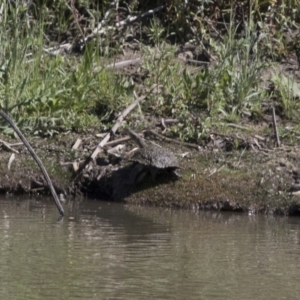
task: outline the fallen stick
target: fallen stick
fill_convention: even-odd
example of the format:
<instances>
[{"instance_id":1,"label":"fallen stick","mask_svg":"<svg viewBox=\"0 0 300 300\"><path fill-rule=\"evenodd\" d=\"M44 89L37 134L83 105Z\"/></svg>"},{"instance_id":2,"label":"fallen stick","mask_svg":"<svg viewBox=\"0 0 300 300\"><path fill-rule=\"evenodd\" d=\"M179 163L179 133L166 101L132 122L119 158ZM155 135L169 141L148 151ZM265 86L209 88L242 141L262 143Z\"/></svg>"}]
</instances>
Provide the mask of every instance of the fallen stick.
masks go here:
<instances>
[{"instance_id":1,"label":"fallen stick","mask_svg":"<svg viewBox=\"0 0 300 300\"><path fill-rule=\"evenodd\" d=\"M1 111L0 110L0 115L8 122L17 134L28 150L40 168L43 174L51 192L54 199L56 205L61 216L65 216L64 210L57 195L51 180L46 170L41 161L33 149L19 129L15 124L10 118L8 115Z\"/></svg>"},{"instance_id":2,"label":"fallen stick","mask_svg":"<svg viewBox=\"0 0 300 300\"><path fill-rule=\"evenodd\" d=\"M163 6L160 6L151 10L149 10L136 16L128 17L128 19L123 21L121 21L115 24L115 27L109 26L107 26L107 30L108 29L107 31L106 28L101 29L102 26L101 25L99 29L98 26L92 33L88 35L83 39L79 41L79 44L86 44L89 40L93 39L96 35L100 35L101 33L105 33L110 29L114 29L115 30L119 28L122 28L136 21L145 17L153 14L163 9L165 5L161 5Z\"/></svg>"},{"instance_id":3,"label":"fallen stick","mask_svg":"<svg viewBox=\"0 0 300 300\"><path fill-rule=\"evenodd\" d=\"M121 125L126 116L142 101L145 99L145 96L143 96L138 98L132 103L121 113L116 122L110 131L98 145L91 156L92 159L94 160L97 156L99 152L100 152L102 148L109 140L112 134L116 134L115 133Z\"/></svg>"},{"instance_id":4,"label":"fallen stick","mask_svg":"<svg viewBox=\"0 0 300 300\"><path fill-rule=\"evenodd\" d=\"M11 144L8 143L3 140L0 139L0 144L1 142L4 146L5 147L9 150L15 153L19 153L19 152L11 147Z\"/></svg>"},{"instance_id":5,"label":"fallen stick","mask_svg":"<svg viewBox=\"0 0 300 300\"><path fill-rule=\"evenodd\" d=\"M179 121L178 119L166 119L162 118L160 121L161 122L156 123L156 126L162 126L165 130L166 125L172 124L176 124L180 122Z\"/></svg>"},{"instance_id":6,"label":"fallen stick","mask_svg":"<svg viewBox=\"0 0 300 300\"><path fill-rule=\"evenodd\" d=\"M123 68L129 65L132 65L140 63L141 59L142 58L138 58L134 59L128 60L116 62L105 66L103 67L97 67L93 69L93 72L98 72L104 68L105 69L118 69Z\"/></svg>"},{"instance_id":7,"label":"fallen stick","mask_svg":"<svg viewBox=\"0 0 300 300\"><path fill-rule=\"evenodd\" d=\"M129 60L122 61L113 63L114 64L110 64L106 66L105 65L105 69L116 69L125 67L129 65L136 64L140 63L141 59L139 56L138 58Z\"/></svg>"},{"instance_id":8,"label":"fallen stick","mask_svg":"<svg viewBox=\"0 0 300 300\"><path fill-rule=\"evenodd\" d=\"M108 142L107 142L105 146L110 146L112 147L118 144L131 140L132 139L128 136L126 137L125 137L115 140Z\"/></svg>"},{"instance_id":9,"label":"fallen stick","mask_svg":"<svg viewBox=\"0 0 300 300\"><path fill-rule=\"evenodd\" d=\"M156 132L152 130L147 130L144 132L149 133L163 140L171 143L175 143L181 145L192 148L199 150L200 148L200 146L196 144L189 143L178 141L170 138L164 137L166 136L161 135Z\"/></svg>"},{"instance_id":10,"label":"fallen stick","mask_svg":"<svg viewBox=\"0 0 300 300\"><path fill-rule=\"evenodd\" d=\"M132 103L121 113L117 119L115 124L114 125L111 129L109 133L107 133L100 143L97 146L93 152L91 156L90 156L83 162L75 173L72 181L76 181L82 171L87 165L90 161L94 161L97 156L102 150L102 149L110 139L111 135L114 135L115 133L121 125L124 119L139 103L145 99L145 96L143 96L138 98Z\"/></svg>"},{"instance_id":11,"label":"fallen stick","mask_svg":"<svg viewBox=\"0 0 300 300\"><path fill-rule=\"evenodd\" d=\"M80 50L91 40L98 35L105 34L110 31L115 31L118 29L122 29L126 26L138 20L153 14L160 11L164 8L164 4L151 10L149 10L136 16L131 16L126 19L127 20L121 21L116 23L115 26L110 26L106 25L110 11L109 11L105 14L104 18L99 24L96 29L94 29L92 33L86 36L86 37L79 40L75 47L79 47ZM69 52L75 46L71 43L67 43L56 47L46 48L48 49L44 48L44 52L54 55L58 55L61 51L62 50L68 51ZM102 27L105 25L103 29Z\"/></svg>"},{"instance_id":12,"label":"fallen stick","mask_svg":"<svg viewBox=\"0 0 300 300\"><path fill-rule=\"evenodd\" d=\"M229 127L245 130L249 130L249 128L244 126L232 123L227 124L228 128Z\"/></svg>"},{"instance_id":13,"label":"fallen stick","mask_svg":"<svg viewBox=\"0 0 300 300\"><path fill-rule=\"evenodd\" d=\"M277 127L276 116L275 109L273 106L271 107L272 117L273 124L274 134L276 139L277 147L280 147L280 141L278 132Z\"/></svg>"}]
</instances>

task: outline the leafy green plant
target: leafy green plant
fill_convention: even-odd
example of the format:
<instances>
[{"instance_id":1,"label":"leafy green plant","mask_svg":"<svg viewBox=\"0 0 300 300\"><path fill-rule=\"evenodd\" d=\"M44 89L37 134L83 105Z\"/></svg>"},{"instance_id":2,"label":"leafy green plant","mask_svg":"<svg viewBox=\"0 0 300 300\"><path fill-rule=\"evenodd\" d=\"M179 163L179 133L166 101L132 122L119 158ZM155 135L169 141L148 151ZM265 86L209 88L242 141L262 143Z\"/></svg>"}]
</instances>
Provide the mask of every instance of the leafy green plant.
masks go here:
<instances>
[{"instance_id":1,"label":"leafy green plant","mask_svg":"<svg viewBox=\"0 0 300 300\"><path fill-rule=\"evenodd\" d=\"M273 94L275 97L275 99L279 98L279 102L281 105L284 115L289 119L299 120L299 110L300 106L299 102L300 94L300 85L295 80L288 77L283 74L274 73L272 80L274 86L274 90ZM274 94L278 94L277 98Z\"/></svg>"},{"instance_id":2,"label":"leafy green plant","mask_svg":"<svg viewBox=\"0 0 300 300\"><path fill-rule=\"evenodd\" d=\"M97 71L94 70L95 66L108 63L99 56L96 45L92 43L87 44L83 57L55 55L44 51L44 30L46 21L42 19L36 20L35 29L31 31L31 25L28 21L21 6L16 6L16 8L5 12L0 27L3 33L0 38L1 43L0 60L0 108L9 113L21 129L30 131L37 134L43 133L50 134L63 130L90 125L99 125L101 118L106 115L108 111L112 111L122 104L126 104L128 95L132 94L132 83L123 76L117 76L104 68ZM102 110L97 109L100 105Z\"/></svg>"},{"instance_id":3,"label":"leafy green plant","mask_svg":"<svg viewBox=\"0 0 300 300\"><path fill-rule=\"evenodd\" d=\"M76 41L89 33L109 14L102 26L113 27L115 23L125 19L127 13L133 15L153 8L153 2L141 2L133 0L112 3L108 1L62 1L38 1L28 6L21 1L18 5L5 6L0 24L1 35L0 66L0 108L11 114L21 128L37 134L53 134L62 130L75 129L86 126L99 126L102 122L107 121L132 101L133 90L137 85L147 96L147 100L140 106L140 115L147 114L156 117L170 117L179 119L179 125L172 126L172 132L187 140L198 140L207 134L212 126L221 122L237 122L242 118L261 112L261 104L266 95L265 87L261 83L261 77L268 66L263 58L276 59L286 52L284 34L288 28L295 27L300 8L296 1L281 1L282 7L275 1L244 1L237 6L239 2L206 0L176 1L165 1L162 13L150 17L150 25L144 30L144 25L129 25L121 30L100 36L85 44L83 54L59 55L44 49L63 41ZM140 31L141 41L146 37L148 46L141 45L143 79L136 83L131 76L104 68L108 61L119 59L122 50L126 51L125 43L138 37L137 31ZM177 47L173 41L187 42L212 55L209 66L198 69L194 65L180 62L176 56ZM284 112L289 118L294 118L293 111L298 108L295 87L281 78L273 80ZM258 30L261 34L258 39Z\"/></svg>"},{"instance_id":4,"label":"leafy green plant","mask_svg":"<svg viewBox=\"0 0 300 300\"><path fill-rule=\"evenodd\" d=\"M148 70L148 77L145 82L150 88L154 85L159 92L149 96L148 107L158 115L180 119L179 128L173 127L173 132L177 133L184 139L190 139L197 140L206 135L208 129L213 123L223 121L237 122L241 116L248 116L261 111L261 104L266 95L266 91L261 82L262 73L269 65L261 60L259 51L253 51L255 39L250 29L245 33L245 37L235 39L237 29L233 23L228 28L228 34L223 36L222 41L210 40L211 47L219 59L212 67L204 68L194 74L193 68L185 66L177 61L174 57L174 49L161 41L154 49L146 48L144 55L143 67Z\"/></svg>"}]
</instances>

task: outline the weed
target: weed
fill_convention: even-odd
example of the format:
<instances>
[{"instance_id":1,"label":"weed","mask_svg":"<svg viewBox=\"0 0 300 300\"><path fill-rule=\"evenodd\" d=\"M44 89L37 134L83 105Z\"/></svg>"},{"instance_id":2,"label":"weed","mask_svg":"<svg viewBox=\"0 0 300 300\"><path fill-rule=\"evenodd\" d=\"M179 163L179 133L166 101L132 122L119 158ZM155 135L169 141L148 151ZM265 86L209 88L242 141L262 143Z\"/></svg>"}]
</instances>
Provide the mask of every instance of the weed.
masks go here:
<instances>
[{"instance_id":1,"label":"weed","mask_svg":"<svg viewBox=\"0 0 300 300\"><path fill-rule=\"evenodd\" d=\"M300 85L295 80L288 77L283 74L274 73L272 80L275 90L274 94L278 94L278 97L276 97L279 101L282 108L283 115L288 119L295 120L299 121L299 114L298 112L300 107L299 105L300 89Z\"/></svg>"},{"instance_id":2,"label":"weed","mask_svg":"<svg viewBox=\"0 0 300 300\"><path fill-rule=\"evenodd\" d=\"M145 113L159 117L170 117L179 119L179 124L173 126L171 131L185 140L198 140L207 136L210 128L227 122L239 122L241 118L248 118L256 114L261 114L263 100L266 96L266 89L261 83L261 75L270 66L265 62L266 58L277 59L286 53L284 33L296 26L299 18L299 6L296 1L283 1L281 6L275 1L245 1L237 5L230 1L199 0L183 1L171 1L167 0L161 15L151 16L150 26L144 31L149 46L140 45L142 56L142 68L146 75L138 86L144 91L152 91L140 109L141 116ZM75 2L54 1L43 1L26 6L22 1L17 5L3 6L0 25L1 32L0 71L0 107L11 115L21 129L37 134L45 134L52 135L57 132L89 126L106 126L113 116L132 101L133 90L137 85L133 78L104 68L108 60L115 60L125 44L137 37L133 32L138 28L142 31L142 25L113 31L94 39L83 45L84 51L78 55L54 55L44 49L60 42L75 41L89 34L100 23L107 28L113 28L115 23L125 19L124 12L133 14L153 8L153 3L134 1L117 2L105 1L86 1ZM210 64L197 70L194 65L181 63L176 56L176 45L170 45L170 41L188 42L195 45L210 54ZM289 118L293 118L297 109L297 85L279 76L273 79L285 114Z\"/></svg>"},{"instance_id":3,"label":"weed","mask_svg":"<svg viewBox=\"0 0 300 300\"><path fill-rule=\"evenodd\" d=\"M1 30L7 34L1 35L0 72L0 107L11 115L22 130L29 130L33 133L43 133L52 134L59 131L83 126L100 124L100 119L107 114L107 111L111 111L126 102L127 95L132 93L132 86L129 80L121 78L106 70L94 71L94 66L107 63L99 55L95 43L89 43L85 50L84 55L80 58L48 54L44 52L45 39L44 41L45 28L49 19L43 19L43 9L40 13L41 19L35 21L36 28L31 32L31 26L27 18L23 16L22 7L18 6L10 11L6 11L5 15L10 14L11 18L4 18L0 24ZM96 110L99 114L98 122L93 113L98 106L104 107L102 111Z\"/></svg>"},{"instance_id":4,"label":"weed","mask_svg":"<svg viewBox=\"0 0 300 300\"><path fill-rule=\"evenodd\" d=\"M146 47L143 67L147 69L149 75L145 83L151 86L155 83L156 89L160 92L149 96L147 111L151 108L157 115L161 116L177 118L181 121L178 128L173 127L173 131L180 135L184 139L198 140L207 135L208 129L213 123L223 121L237 122L241 116L251 116L253 112L261 112L261 104L267 93L261 83L261 74L269 65L260 60L259 53L252 53L253 38L251 32L238 40L235 37L236 28L232 26L228 30L228 34L218 43L211 41L212 48L220 60L212 67L204 68L196 73L192 72L193 68L184 66L174 59L172 47L168 46L161 41L154 50Z\"/></svg>"}]
</instances>

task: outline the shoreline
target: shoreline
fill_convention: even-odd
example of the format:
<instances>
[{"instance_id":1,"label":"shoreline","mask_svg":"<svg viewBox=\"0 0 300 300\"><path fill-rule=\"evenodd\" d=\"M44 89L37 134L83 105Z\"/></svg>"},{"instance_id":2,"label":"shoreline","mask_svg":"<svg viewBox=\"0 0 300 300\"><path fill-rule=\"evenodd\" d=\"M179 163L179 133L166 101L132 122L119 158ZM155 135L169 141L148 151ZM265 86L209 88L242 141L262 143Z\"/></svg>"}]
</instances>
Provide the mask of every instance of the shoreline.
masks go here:
<instances>
[{"instance_id":1,"label":"shoreline","mask_svg":"<svg viewBox=\"0 0 300 300\"><path fill-rule=\"evenodd\" d=\"M112 164L105 153L97 158L98 164L90 164L76 182L72 182L72 162L81 161L86 157L93 145L97 145L98 142L94 135L82 137L83 143L78 150L72 150L72 146L80 136L71 133L70 135L61 135L53 139L31 138L31 143L45 166L52 180L54 186L58 194L62 193L66 199L83 196L98 199L106 199L139 205L147 205L199 210L235 211L239 212L287 215L300 215L300 202L297 193L298 170L300 170L298 146L274 149L268 154L251 150L213 151L204 147L199 151L175 144L171 147L179 158L182 177L176 180L169 174L160 174L154 183L149 175L139 184L129 185L124 183L132 167L131 164L120 162ZM51 194L38 167L23 146L19 144L16 148L15 158L11 165L11 169L7 170L7 165L12 153L1 150L0 173L0 194ZM159 141L157 142L167 147L171 145ZM188 153L186 157L181 157L183 153Z\"/></svg>"}]
</instances>

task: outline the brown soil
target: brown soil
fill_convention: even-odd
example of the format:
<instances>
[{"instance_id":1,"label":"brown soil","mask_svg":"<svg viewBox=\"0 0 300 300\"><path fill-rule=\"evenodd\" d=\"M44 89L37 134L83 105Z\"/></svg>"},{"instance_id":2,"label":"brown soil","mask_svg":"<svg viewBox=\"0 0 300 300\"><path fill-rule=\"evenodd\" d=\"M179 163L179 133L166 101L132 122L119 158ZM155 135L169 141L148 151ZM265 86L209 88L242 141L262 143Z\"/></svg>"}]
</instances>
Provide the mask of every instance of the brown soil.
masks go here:
<instances>
[{"instance_id":1,"label":"brown soil","mask_svg":"<svg viewBox=\"0 0 300 300\"><path fill-rule=\"evenodd\" d=\"M251 213L260 212L287 214L295 215L300 213L300 203L297 196L299 184L300 171L299 146L289 146L259 150L254 148L245 151L237 150L226 151L235 141L229 136L234 136L233 132L221 141L211 140L197 150L181 145L159 141L154 141L171 149L180 157L181 172L182 177L178 179L166 172L159 175L154 182L148 174L139 184L128 184L128 176L132 169L132 164L114 157L110 157L104 153L99 156L96 163L90 163L75 182L72 180L73 172L73 161L83 161L92 152L101 139L95 136L96 132L90 132L84 135L72 134L63 134L52 139L31 138L29 141L42 160L52 179L57 191L64 194L70 199L75 196L87 196L98 199L106 199L130 203L193 209L206 209L244 211ZM0 175L0 192L5 193L29 193L50 194L39 169L23 145L11 147L16 150L15 159L8 171L8 161L13 153L2 144L1 148ZM76 151L71 149L78 138L83 139L80 146ZM123 152L127 152L135 146L132 142L127 142ZM0 138L9 143L16 143L16 140L9 140L6 135ZM253 134L247 136L251 142ZM245 144L247 140L244 134Z\"/></svg>"}]
</instances>

